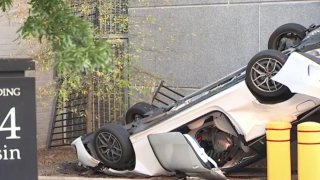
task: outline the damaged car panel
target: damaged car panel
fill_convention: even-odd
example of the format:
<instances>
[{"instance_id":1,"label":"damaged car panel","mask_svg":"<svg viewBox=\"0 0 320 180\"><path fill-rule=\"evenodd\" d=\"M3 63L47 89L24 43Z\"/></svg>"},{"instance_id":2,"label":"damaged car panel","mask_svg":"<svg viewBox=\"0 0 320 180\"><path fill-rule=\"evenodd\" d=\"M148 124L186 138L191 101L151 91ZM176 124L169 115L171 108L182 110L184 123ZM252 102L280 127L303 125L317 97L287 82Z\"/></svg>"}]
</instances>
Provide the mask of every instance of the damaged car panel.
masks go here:
<instances>
[{"instance_id":1,"label":"damaged car panel","mask_svg":"<svg viewBox=\"0 0 320 180\"><path fill-rule=\"evenodd\" d=\"M284 65L282 69L272 78L276 81L287 86L293 93L298 93L320 98L320 90L319 92L320 86L320 59L315 57L310 59L310 55L306 55L299 53L295 52L290 55L288 61Z\"/></svg>"},{"instance_id":2,"label":"damaged car panel","mask_svg":"<svg viewBox=\"0 0 320 180\"><path fill-rule=\"evenodd\" d=\"M198 142L189 135L187 134L183 135L178 132L172 132L170 133L156 134L152 134L148 136L149 141L156 156L163 168L169 171L178 172L183 172L189 175L198 176L205 176L205 178L214 179L226 179L222 172L218 167L217 163L206 154L204 149L199 146Z\"/></svg>"},{"instance_id":3,"label":"damaged car panel","mask_svg":"<svg viewBox=\"0 0 320 180\"><path fill-rule=\"evenodd\" d=\"M94 133L76 139L72 144L77 150L79 160L82 164L96 169L107 168L111 171L118 173L132 173L150 176L181 174L187 176L196 176L211 179L226 179L225 174L251 164L265 157L265 126L269 121L281 120L295 123L304 120L316 112L320 105L319 58L313 53L320 49L313 42L320 42L317 38L319 26L304 35L307 36L292 44L282 52L275 50L269 50L261 51L250 60L247 66L187 96L178 95L180 99L175 100L170 104L166 103L162 108L146 103L138 103L128 110L127 125L123 126L118 124L107 124Z\"/></svg>"}]
</instances>

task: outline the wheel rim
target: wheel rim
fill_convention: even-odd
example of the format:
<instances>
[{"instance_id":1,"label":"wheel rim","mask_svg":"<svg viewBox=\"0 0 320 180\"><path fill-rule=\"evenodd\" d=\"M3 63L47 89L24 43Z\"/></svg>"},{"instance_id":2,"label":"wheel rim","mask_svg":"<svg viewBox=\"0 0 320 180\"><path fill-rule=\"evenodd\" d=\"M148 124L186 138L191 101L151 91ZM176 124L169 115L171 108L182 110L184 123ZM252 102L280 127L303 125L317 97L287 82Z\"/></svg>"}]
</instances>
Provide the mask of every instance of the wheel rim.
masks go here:
<instances>
[{"instance_id":1,"label":"wheel rim","mask_svg":"<svg viewBox=\"0 0 320 180\"><path fill-rule=\"evenodd\" d=\"M291 32L290 33L286 33L282 34L277 38L278 40L276 45L276 49L280 51L282 51L294 46L295 45L299 43L302 39L299 35Z\"/></svg>"},{"instance_id":2,"label":"wheel rim","mask_svg":"<svg viewBox=\"0 0 320 180\"><path fill-rule=\"evenodd\" d=\"M253 84L256 88L264 92L274 92L280 89L283 85L271 79L273 76L277 74L282 67L282 63L276 59L272 58L263 58L253 64L250 74L250 77Z\"/></svg>"},{"instance_id":3,"label":"wheel rim","mask_svg":"<svg viewBox=\"0 0 320 180\"><path fill-rule=\"evenodd\" d=\"M121 159L122 155L122 149L120 144L118 140L115 136L110 133L106 132L102 132L98 134L97 139L97 145L98 153L108 161L114 163L118 162Z\"/></svg>"}]
</instances>

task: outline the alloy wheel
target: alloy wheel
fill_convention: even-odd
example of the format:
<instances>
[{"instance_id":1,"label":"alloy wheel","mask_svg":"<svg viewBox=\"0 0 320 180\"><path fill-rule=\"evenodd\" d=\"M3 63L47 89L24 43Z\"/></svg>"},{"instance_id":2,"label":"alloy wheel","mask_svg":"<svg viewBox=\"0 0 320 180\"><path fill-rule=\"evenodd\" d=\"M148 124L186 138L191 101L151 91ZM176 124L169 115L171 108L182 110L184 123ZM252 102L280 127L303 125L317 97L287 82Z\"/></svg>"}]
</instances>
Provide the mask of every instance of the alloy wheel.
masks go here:
<instances>
[{"instance_id":1,"label":"alloy wheel","mask_svg":"<svg viewBox=\"0 0 320 180\"><path fill-rule=\"evenodd\" d=\"M114 163L118 162L121 158L122 154L122 149L120 144L118 140L115 136L110 133L106 132L101 132L97 137L97 145L98 153L99 153L108 161Z\"/></svg>"},{"instance_id":2,"label":"alloy wheel","mask_svg":"<svg viewBox=\"0 0 320 180\"><path fill-rule=\"evenodd\" d=\"M280 89L283 85L271 79L273 76L277 74L282 67L282 63L276 59L272 58L263 58L253 64L250 74L250 77L252 82L255 87L264 92L274 92Z\"/></svg>"}]
</instances>

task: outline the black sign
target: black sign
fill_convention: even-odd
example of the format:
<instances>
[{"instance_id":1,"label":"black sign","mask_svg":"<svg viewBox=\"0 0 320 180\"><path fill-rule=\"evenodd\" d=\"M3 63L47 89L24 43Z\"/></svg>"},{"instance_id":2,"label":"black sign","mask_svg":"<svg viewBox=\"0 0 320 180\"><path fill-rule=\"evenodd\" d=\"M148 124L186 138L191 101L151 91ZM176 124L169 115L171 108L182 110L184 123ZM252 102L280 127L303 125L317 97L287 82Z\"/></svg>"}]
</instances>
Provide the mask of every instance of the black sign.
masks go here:
<instances>
[{"instance_id":1,"label":"black sign","mask_svg":"<svg viewBox=\"0 0 320 180\"><path fill-rule=\"evenodd\" d=\"M37 180L37 160L36 127L35 102L35 82L34 78L14 77L8 78L0 78L0 180Z\"/></svg>"}]
</instances>

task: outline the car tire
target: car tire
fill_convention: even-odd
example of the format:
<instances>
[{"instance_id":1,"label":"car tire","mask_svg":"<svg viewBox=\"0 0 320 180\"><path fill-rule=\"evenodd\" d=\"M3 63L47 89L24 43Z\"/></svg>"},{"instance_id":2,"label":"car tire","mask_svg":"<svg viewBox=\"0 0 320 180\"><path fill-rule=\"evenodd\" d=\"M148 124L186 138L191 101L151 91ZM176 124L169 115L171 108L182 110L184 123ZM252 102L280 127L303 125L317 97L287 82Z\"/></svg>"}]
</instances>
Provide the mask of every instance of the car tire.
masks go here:
<instances>
[{"instance_id":1,"label":"car tire","mask_svg":"<svg viewBox=\"0 0 320 180\"><path fill-rule=\"evenodd\" d=\"M291 98L292 94L289 89L285 86L275 81L271 80L271 76L272 77L280 70L287 60L287 56L279 51L275 50L264 50L255 55L249 62L247 66L246 73L246 77L245 81L249 89L252 93L254 95L260 100L267 102L276 101L282 101Z\"/></svg>"},{"instance_id":2,"label":"car tire","mask_svg":"<svg viewBox=\"0 0 320 180\"><path fill-rule=\"evenodd\" d=\"M293 23L287 23L289 24L285 24L277 28L271 35L268 42L268 49L272 49L282 51L287 49L297 44L302 41L302 40L306 35L306 31L307 29L303 26L299 24Z\"/></svg>"},{"instance_id":3,"label":"car tire","mask_svg":"<svg viewBox=\"0 0 320 180\"><path fill-rule=\"evenodd\" d=\"M126 120L126 124L132 123L133 122L144 117L145 114L150 111L155 109L155 107L150 104L149 104L145 102L139 102L130 107L126 113L125 120Z\"/></svg>"},{"instance_id":4,"label":"car tire","mask_svg":"<svg viewBox=\"0 0 320 180\"><path fill-rule=\"evenodd\" d=\"M117 124L111 123L101 128L95 133L94 138L94 146L93 146L98 158L106 167L111 168L115 170L131 170L135 161L135 154L133 149L132 144L129 138L129 134L122 126Z\"/></svg>"}]
</instances>

